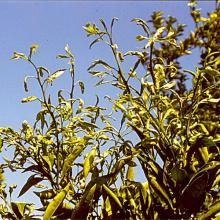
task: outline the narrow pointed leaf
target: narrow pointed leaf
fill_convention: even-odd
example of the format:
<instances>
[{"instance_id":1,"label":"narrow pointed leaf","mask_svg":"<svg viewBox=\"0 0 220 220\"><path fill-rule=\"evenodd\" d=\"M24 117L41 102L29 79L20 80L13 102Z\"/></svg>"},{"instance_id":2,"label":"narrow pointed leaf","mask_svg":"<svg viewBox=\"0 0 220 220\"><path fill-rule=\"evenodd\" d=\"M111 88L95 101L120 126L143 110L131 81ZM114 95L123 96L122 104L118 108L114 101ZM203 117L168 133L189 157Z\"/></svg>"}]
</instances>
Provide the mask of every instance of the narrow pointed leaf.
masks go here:
<instances>
[{"instance_id":1,"label":"narrow pointed leaf","mask_svg":"<svg viewBox=\"0 0 220 220\"><path fill-rule=\"evenodd\" d=\"M44 212L43 220L47 220L51 219L51 218L56 210L63 201L65 198L67 194L70 189L71 185L69 182L66 187L57 194L52 201L51 201L46 209L45 214Z\"/></svg>"},{"instance_id":2,"label":"narrow pointed leaf","mask_svg":"<svg viewBox=\"0 0 220 220\"><path fill-rule=\"evenodd\" d=\"M20 101L23 103L31 102L36 100L38 98L35 96L31 96L24 98Z\"/></svg>"},{"instance_id":3,"label":"narrow pointed leaf","mask_svg":"<svg viewBox=\"0 0 220 220\"><path fill-rule=\"evenodd\" d=\"M122 208L122 205L120 201L114 192L108 188L104 183L103 186L103 187L109 196L117 203L120 208Z\"/></svg>"},{"instance_id":4,"label":"narrow pointed leaf","mask_svg":"<svg viewBox=\"0 0 220 220\"><path fill-rule=\"evenodd\" d=\"M83 173L84 173L84 177L86 180L86 176L87 178L89 172L91 169L92 164L94 160L94 158L96 154L96 150L94 147L87 156L84 162Z\"/></svg>"},{"instance_id":5,"label":"narrow pointed leaf","mask_svg":"<svg viewBox=\"0 0 220 220\"><path fill-rule=\"evenodd\" d=\"M18 197L22 196L25 192L27 192L30 188L43 180L43 178L39 177L35 177L35 175L31 175L33 176L30 176L25 184L22 188L20 192Z\"/></svg>"}]
</instances>

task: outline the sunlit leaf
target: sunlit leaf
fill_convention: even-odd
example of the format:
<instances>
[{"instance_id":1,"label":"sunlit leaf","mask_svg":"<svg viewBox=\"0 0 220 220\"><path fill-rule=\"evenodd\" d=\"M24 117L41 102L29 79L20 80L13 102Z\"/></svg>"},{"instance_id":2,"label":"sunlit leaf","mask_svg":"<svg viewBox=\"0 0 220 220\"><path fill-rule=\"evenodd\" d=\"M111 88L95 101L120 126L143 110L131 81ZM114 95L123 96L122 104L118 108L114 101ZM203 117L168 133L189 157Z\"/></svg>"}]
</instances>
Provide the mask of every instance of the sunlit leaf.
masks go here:
<instances>
[{"instance_id":1,"label":"sunlit leaf","mask_svg":"<svg viewBox=\"0 0 220 220\"><path fill-rule=\"evenodd\" d=\"M84 101L81 99L79 99L79 103L76 113L77 114L81 113L82 110L84 105Z\"/></svg>"},{"instance_id":2,"label":"sunlit leaf","mask_svg":"<svg viewBox=\"0 0 220 220\"><path fill-rule=\"evenodd\" d=\"M161 89L167 90L175 86L176 83L173 81L174 82L170 82L162 86Z\"/></svg>"},{"instance_id":3,"label":"sunlit leaf","mask_svg":"<svg viewBox=\"0 0 220 220\"><path fill-rule=\"evenodd\" d=\"M94 160L94 158L96 154L96 148L93 148L86 157L84 162L83 169L84 177L86 180L86 176L87 177L90 170L91 170L92 164Z\"/></svg>"},{"instance_id":4,"label":"sunlit leaf","mask_svg":"<svg viewBox=\"0 0 220 220\"><path fill-rule=\"evenodd\" d=\"M36 51L39 46L38 44L32 44L30 48L30 54L29 52L30 59L32 55L36 53Z\"/></svg>"},{"instance_id":5,"label":"sunlit leaf","mask_svg":"<svg viewBox=\"0 0 220 220\"><path fill-rule=\"evenodd\" d=\"M25 60L29 60L28 59L25 54L16 52L14 52L13 57L12 55L11 60L21 59Z\"/></svg>"},{"instance_id":6,"label":"sunlit leaf","mask_svg":"<svg viewBox=\"0 0 220 220\"><path fill-rule=\"evenodd\" d=\"M91 25L91 23L87 23L85 27L84 25L83 28L87 33L87 36L96 35L99 31L99 30L95 25Z\"/></svg>"},{"instance_id":7,"label":"sunlit leaf","mask_svg":"<svg viewBox=\"0 0 220 220\"><path fill-rule=\"evenodd\" d=\"M50 83L52 83L54 80L55 79L59 77L64 74L65 70L66 69L60 69L62 70L58 70L52 74L52 75L47 78L47 82Z\"/></svg>"},{"instance_id":8,"label":"sunlit leaf","mask_svg":"<svg viewBox=\"0 0 220 220\"><path fill-rule=\"evenodd\" d=\"M139 36L136 36L136 40L139 41L146 40L147 38L141 35L137 35Z\"/></svg>"},{"instance_id":9,"label":"sunlit leaf","mask_svg":"<svg viewBox=\"0 0 220 220\"><path fill-rule=\"evenodd\" d=\"M34 101L38 98L36 96L30 96L26 98L24 98L20 101L23 103L25 103Z\"/></svg>"},{"instance_id":10,"label":"sunlit leaf","mask_svg":"<svg viewBox=\"0 0 220 220\"><path fill-rule=\"evenodd\" d=\"M109 196L117 203L120 208L122 208L122 205L116 194L104 184L103 183L103 187Z\"/></svg>"},{"instance_id":11,"label":"sunlit leaf","mask_svg":"<svg viewBox=\"0 0 220 220\"><path fill-rule=\"evenodd\" d=\"M57 194L49 204L47 207L45 212L43 216L43 220L47 220L51 219L51 218L61 203L62 203L70 189L71 185L71 183L68 183L66 187Z\"/></svg>"}]
</instances>

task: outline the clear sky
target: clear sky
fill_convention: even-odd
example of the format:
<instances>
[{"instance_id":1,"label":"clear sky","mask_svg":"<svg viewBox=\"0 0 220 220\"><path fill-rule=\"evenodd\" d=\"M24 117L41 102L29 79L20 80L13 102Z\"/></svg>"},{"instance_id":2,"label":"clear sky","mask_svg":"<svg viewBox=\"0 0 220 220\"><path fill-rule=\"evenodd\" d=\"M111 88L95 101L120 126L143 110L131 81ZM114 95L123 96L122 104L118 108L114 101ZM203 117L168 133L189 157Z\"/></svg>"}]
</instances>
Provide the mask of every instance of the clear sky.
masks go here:
<instances>
[{"instance_id":1,"label":"clear sky","mask_svg":"<svg viewBox=\"0 0 220 220\"><path fill-rule=\"evenodd\" d=\"M178 23L183 23L187 25L187 32L194 27L189 12L187 5L187 1L0 1L0 98L1 102L0 115L0 127L10 126L18 128L23 120L33 121L35 113L40 109L34 104L21 104L19 100L28 95L24 93L23 84L23 79L25 75L32 75L33 71L28 64L21 61L13 61L9 60L14 51L23 52L28 53L30 44L36 43L40 45L35 58L37 64L45 66L53 72L58 68L66 68L64 64L55 58L56 55L63 52L64 48L67 43L75 56L76 64L76 77L86 83L85 103L94 104L95 94L106 95L111 95L112 91L104 87L92 88L97 80L91 78L86 70L93 60L99 58L109 59L111 55L109 50L102 46L95 46L91 51L88 44L93 40L87 37L82 27L88 22L98 23L100 18L102 18L109 23L114 16L120 18L115 26L114 30L116 42L123 53L129 50L134 50L141 45L136 43L135 38L141 31L135 24L130 22L132 18L138 17L149 20L152 11L163 11L165 16L171 15L178 18ZM215 1L200 1L199 4L204 15L208 11L212 11L215 5ZM63 76L57 81L56 86L64 89L69 83L66 77ZM187 69L192 69L196 64L194 59L188 59L183 61ZM30 94L35 94L37 87L30 83ZM24 183L22 179L15 179L20 183Z\"/></svg>"}]
</instances>

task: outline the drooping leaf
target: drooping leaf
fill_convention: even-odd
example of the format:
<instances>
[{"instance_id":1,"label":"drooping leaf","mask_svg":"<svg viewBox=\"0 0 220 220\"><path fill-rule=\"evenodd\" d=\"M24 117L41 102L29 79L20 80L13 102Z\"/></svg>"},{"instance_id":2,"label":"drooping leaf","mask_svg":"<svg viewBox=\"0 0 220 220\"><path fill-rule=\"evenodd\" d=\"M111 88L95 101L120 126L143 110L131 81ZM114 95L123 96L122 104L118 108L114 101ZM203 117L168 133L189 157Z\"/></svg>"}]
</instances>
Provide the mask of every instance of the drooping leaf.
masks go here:
<instances>
[{"instance_id":1,"label":"drooping leaf","mask_svg":"<svg viewBox=\"0 0 220 220\"><path fill-rule=\"evenodd\" d=\"M95 66L99 64L103 66L105 69L110 70L113 68L108 64L102 60L97 59L99 60L94 60L92 64L91 66L90 64L90 68L89 66L88 71L95 67Z\"/></svg>"},{"instance_id":2,"label":"drooping leaf","mask_svg":"<svg viewBox=\"0 0 220 220\"><path fill-rule=\"evenodd\" d=\"M92 46L100 41L100 38L98 38L93 41L92 42L89 46L90 50L92 47Z\"/></svg>"},{"instance_id":3,"label":"drooping leaf","mask_svg":"<svg viewBox=\"0 0 220 220\"><path fill-rule=\"evenodd\" d=\"M0 153L2 151L3 143L3 139L1 137L0 139Z\"/></svg>"},{"instance_id":4,"label":"drooping leaf","mask_svg":"<svg viewBox=\"0 0 220 220\"><path fill-rule=\"evenodd\" d=\"M79 81L79 85L82 93L83 95L85 88L84 83L81 81Z\"/></svg>"},{"instance_id":5,"label":"drooping leaf","mask_svg":"<svg viewBox=\"0 0 220 220\"><path fill-rule=\"evenodd\" d=\"M24 80L24 88L27 93L28 91L27 82L28 76L26 76Z\"/></svg>"},{"instance_id":6,"label":"drooping leaf","mask_svg":"<svg viewBox=\"0 0 220 220\"><path fill-rule=\"evenodd\" d=\"M64 178L67 173L68 173L71 168L72 165L75 160L81 153L84 149L85 148L81 145L76 145L72 153L64 160L64 164L62 169L61 178L62 179Z\"/></svg>"},{"instance_id":7,"label":"drooping leaf","mask_svg":"<svg viewBox=\"0 0 220 220\"><path fill-rule=\"evenodd\" d=\"M40 46L37 44L32 44L30 48L29 58L30 57L31 58L34 53L35 55L37 48Z\"/></svg>"},{"instance_id":8,"label":"drooping leaf","mask_svg":"<svg viewBox=\"0 0 220 220\"><path fill-rule=\"evenodd\" d=\"M112 21L111 22L111 27L110 25L111 30L110 31L112 35L112 31L114 24L115 21L118 21L118 18L117 17L113 17Z\"/></svg>"},{"instance_id":9,"label":"drooping leaf","mask_svg":"<svg viewBox=\"0 0 220 220\"><path fill-rule=\"evenodd\" d=\"M82 110L84 105L84 101L81 99L79 99L79 103L76 113L77 114L81 113Z\"/></svg>"}]
</instances>

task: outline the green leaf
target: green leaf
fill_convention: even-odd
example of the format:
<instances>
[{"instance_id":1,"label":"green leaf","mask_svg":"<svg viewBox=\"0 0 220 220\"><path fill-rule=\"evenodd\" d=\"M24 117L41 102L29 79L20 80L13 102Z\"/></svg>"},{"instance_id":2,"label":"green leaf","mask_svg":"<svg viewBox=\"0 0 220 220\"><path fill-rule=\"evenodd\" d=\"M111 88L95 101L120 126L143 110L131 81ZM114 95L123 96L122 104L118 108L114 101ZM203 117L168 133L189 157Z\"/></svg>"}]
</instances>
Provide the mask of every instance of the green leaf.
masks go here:
<instances>
[{"instance_id":1,"label":"green leaf","mask_svg":"<svg viewBox=\"0 0 220 220\"><path fill-rule=\"evenodd\" d=\"M136 36L136 40L139 41L146 40L148 38L141 35L137 35L139 36Z\"/></svg>"},{"instance_id":2,"label":"green leaf","mask_svg":"<svg viewBox=\"0 0 220 220\"><path fill-rule=\"evenodd\" d=\"M115 21L118 21L118 18L117 17L113 17L113 19L112 19L110 28L111 30L111 35L112 33L113 26Z\"/></svg>"},{"instance_id":3,"label":"green leaf","mask_svg":"<svg viewBox=\"0 0 220 220\"><path fill-rule=\"evenodd\" d=\"M111 204L109 198L109 197L108 195L105 201L104 200L104 205L103 210L104 208L103 212L104 210L107 214L107 216L111 216L112 215L112 211Z\"/></svg>"},{"instance_id":4,"label":"green leaf","mask_svg":"<svg viewBox=\"0 0 220 220\"><path fill-rule=\"evenodd\" d=\"M62 58L60 59L65 58L63 59L69 58L69 56L61 54L59 54L55 57L58 58Z\"/></svg>"},{"instance_id":5,"label":"green leaf","mask_svg":"<svg viewBox=\"0 0 220 220\"><path fill-rule=\"evenodd\" d=\"M218 201L216 202L207 209L209 210L205 213L203 212L200 216L199 214L198 220L202 220L213 219L212 216L213 218L215 214L218 214L218 217L214 218L217 220L219 219L220 207L220 201Z\"/></svg>"},{"instance_id":6,"label":"green leaf","mask_svg":"<svg viewBox=\"0 0 220 220\"><path fill-rule=\"evenodd\" d=\"M146 103L149 97L149 96L146 90L144 88L142 95L143 101Z\"/></svg>"},{"instance_id":7,"label":"green leaf","mask_svg":"<svg viewBox=\"0 0 220 220\"><path fill-rule=\"evenodd\" d=\"M24 215L25 207L27 204L25 203L15 202L11 202L11 206L13 211L19 219L23 219Z\"/></svg>"},{"instance_id":8,"label":"green leaf","mask_svg":"<svg viewBox=\"0 0 220 220\"><path fill-rule=\"evenodd\" d=\"M41 199L52 199L56 194L54 190L52 189L47 189L49 190L45 190L40 192L33 192Z\"/></svg>"},{"instance_id":9,"label":"green leaf","mask_svg":"<svg viewBox=\"0 0 220 220\"><path fill-rule=\"evenodd\" d=\"M71 59L72 57L73 59L73 56L69 49L69 45L67 44L65 47L65 51Z\"/></svg>"},{"instance_id":10,"label":"green leaf","mask_svg":"<svg viewBox=\"0 0 220 220\"><path fill-rule=\"evenodd\" d=\"M167 90L173 87L173 85L174 87L176 83L173 81L174 82L170 82L162 86L161 89Z\"/></svg>"},{"instance_id":11,"label":"green leaf","mask_svg":"<svg viewBox=\"0 0 220 220\"><path fill-rule=\"evenodd\" d=\"M175 165L171 171L171 176L176 183L181 183L185 180L186 176L186 172L182 169L180 169L176 164L176 167Z\"/></svg>"},{"instance_id":12,"label":"green leaf","mask_svg":"<svg viewBox=\"0 0 220 220\"><path fill-rule=\"evenodd\" d=\"M43 159L46 163L49 168L50 171L52 171L53 166L55 158L54 157L56 156L52 155L48 155L50 156L42 156Z\"/></svg>"},{"instance_id":13,"label":"green leaf","mask_svg":"<svg viewBox=\"0 0 220 220\"><path fill-rule=\"evenodd\" d=\"M87 216L91 207L91 204L93 200L94 194L96 190L97 184L90 182L87 186L83 194L83 195L80 200L75 206L72 212L71 220L72 219L87 219Z\"/></svg>"},{"instance_id":14,"label":"green leaf","mask_svg":"<svg viewBox=\"0 0 220 220\"><path fill-rule=\"evenodd\" d=\"M168 203L173 210L173 205L171 199L168 194L168 190L165 189L157 180L154 176L149 176L149 180L150 184L153 188L155 190L159 193L159 198L161 195L163 199L164 198Z\"/></svg>"},{"instance_id":15,"label":"green leaf","mask_svg":"<svg viewBox=\"0 0 220 220\"><path fill-rule=\"evenodd\" d=\"M82 110L84 105L84 101L81 99L79 99L79 103L78 108L76 112L76 114L82 113L81 112Z\"/></svg>"},{"instance_id":16,"label":"green leaf","mask_svg":"<svg viewBox=\"0 0 220 220\"><path fill-rule=\"evenodd\" d=\"M83 167L84 178L86 179L86 176L87 178L89 172L91 169L92 164L96 155L96 148L93 148L90 152L85 159Z\"/></svg>"},{"instance_id":17,"label":"green leaf","mask_svg":"<svg viewBox=\"0 0 220 220\"><path fill-rule=\"evenodd\" d=\"M128 165L126 176L126 179L130 181L134 181L134 166L132 166Z\"/></svg>"},{"instance_id":18,"label":"green leaf","mask_svg":"<svg viewBox=\"0 0 220 220\"><path fill-rule=\"evenodd\" d=\"M40 76L43 77L44 73L43 75L43 72L46 72L48 76L50 75L50 71L46 68L42 66L41 66L37 68L37 70Z\"/></svg>"},{"instance_id":19,"label":"green leaf","mask_svg":"<svg viewBox=\"0 0 220 220\"><path fill-rule=\"evenodd\" d=\"M85 88L84 83L81 81L79 81L79 85L82 93L83 95Z\"/></svg>"},{"instance_id":20,"label":"green leaf","mask_svg":"<svg viewBox=\"0 0 220 220\"><path fill-rule=\"evenodd\" d=\"M166 30L166 27L160 27L160 29L159 27L153 37L154 39L158 39L162 33Z\"/></svg>"},{"instance_id":21,"label":"green leaf","mask_svg":"<svg viewBox=\"0 0 220 220\"><path fill-rule=\"evenodd\" d=\"M31 96L24 98L20 101L23 103L31 102L36 100L38 98L35 96Z\"/></svg>"},{"instance_id":22,"label":"green leaf","mask_svg":"<svg viewBox=\"0 0 220 220\"><path fill-rule=\"evenodd\" d=\"M141 182L141 186L140 190L141 188L141 193L143 200L144 204L146 204L148 193L149 188L149 184L147 180L146 182L142 183ZM149 203L151 202L149 201L148 201ZM150 204L149 205L150 207Z\"/></svg>"},{"instance_id":23,"label":"green leaf","mask_svg":"<svg viewBox=\"0 0 220 220\"><path fill-rule=\"evenodd\" d=\"M28 91L27 82L28 76L26 76L24 80L24 88L27 93Z\"/></svg>"},{"instance_id":24,"label":"green leaf","mask_svg":"<svg viewBox=\"0 0 220 220\"><path fill-rule=\"evenodd\" d=\"M31 175L33 176L30 176L25 184L22 188L20 192L18 197L22 196L23 194L27 192L30 188L43 180L43 178L41 177L35 177L35 175Z\"/></svg>"},{"instance_id":25,"label":"green leaf","mask_svg":"<svg viewBox=\"0 0 220 220\"><path fill-rule=\"evenodd\" d=\"M26 54L15 52L14 51L13 57L12 55L11 60L21 59L25 60L29 60L28 59L25 55Z\"/></svg>"},{"instance_id":26,"label":"green leaf","mask_svg":"<svg viewBox=\"0 0 220 220\"><path fill-rule=\"evenodd\" d=\"M90 50L92 46L100 41L100 38L98 38L93 41L92 42L89 46Z\"/></svg>"},{"instance_id":27,"label":"green leaf","mask_svg":"<svg viewBox=\"0 0 220 220\"><path fill-rule=\"evenodd\" d=\"M3 143L3 139L1 137L0 139L0 153L2 151Z\"/></svg>"},{"instance_id":28,"label":"green leaf","mask_svg":"<svg viewBox=\"0 0 220 220\"><path fill-rule=\"evenodd\" d=\"M66 69L60 69L62 70L58 70L52 74L52 75L47 78L48 83L52 83L54 80L55 79L61 76L62 74L63 76L63 72L64 73Z\"/></svg>"},{"instance_id":29,"label":"green leaf","mask_svg":"<svg viewBox=\"0 0 220 220\"><path fill-rule=\"evenodd\" d=\"M88 69L88 71L95 67L95 66L99 64L100 65L101 65L108 70L111 70L113 68L111 66L102 60L98 59L96 61L95 59Z\"/></svg>"},{"instance_id":30,"label":"green leaf","mask_svg":"<svg viewBox=\"0 0 220 220\"><path fill-rule=\"evenodd\" d=\"M63 179L67 173L68 173L71 168L72 165L75 160L81 153L84 149L85 148L81 145L76 145L74 148L73 153L72 151L70 155L68 155L68 157L64 160L64 164L63 166L61 175L61 179Z\"/></svg>"},{"instance_id":31,"label":"green leaf","mask_svg":"<svg viewBox=\"0 0 220 220\"><path fill-rule=\"evenodd\" d=\"M87 32L87 36L96 35L99 31L99 30L95 25L91 25L91 23L89 22L85 25L87 26L83 26L83 29Z\"/></svg>"},{"instance_id":32,"label":"green leaf","mask_svg":"<svg viewBox=\"0 0 220 220\"><path fill-rule=\"evenodd\" d=\"M32 54L35 54L36 53L36 49L40 46L37 44L32 44L30 48L29 58L30 57L31 59Z\"/></svg>"},{"instance_id":33,"label":"green leaf","mask_svg":"<svg viewBox=\"0 0 220 220\"><path fill-rule=\"evenodd\" d=\"M122 210L122 205L120 201L114 192L108 188L104 183L103 186L103 187L108 195L118 204L118 205Z\"/></svg>"},{"instance_id":34,"label":"green leaf","mask_svg":"<svg viewBox=\"0 0 220 220\"><path fill-rule=\"evenodd\" d=\"M47 207L45 212L43 216L43 220L50 220L53 215L61 203L62 203L70 189L71 185L71 183L68 183L66 187L57 194L49 204Z\"/></svg>"}]
</instances>

